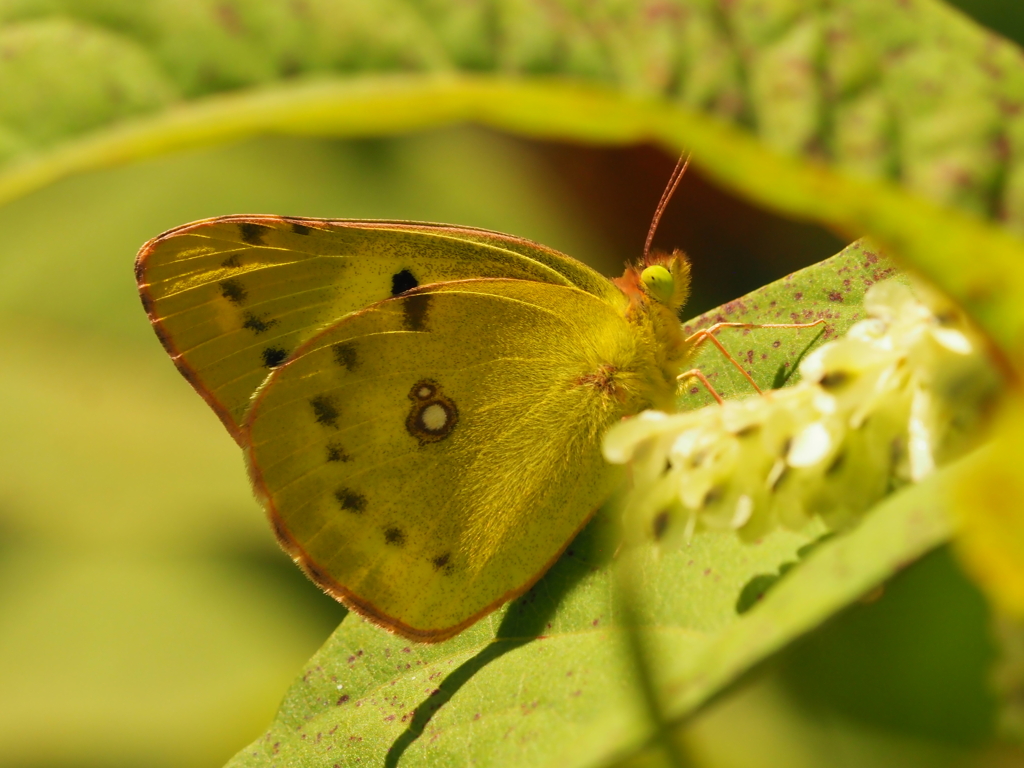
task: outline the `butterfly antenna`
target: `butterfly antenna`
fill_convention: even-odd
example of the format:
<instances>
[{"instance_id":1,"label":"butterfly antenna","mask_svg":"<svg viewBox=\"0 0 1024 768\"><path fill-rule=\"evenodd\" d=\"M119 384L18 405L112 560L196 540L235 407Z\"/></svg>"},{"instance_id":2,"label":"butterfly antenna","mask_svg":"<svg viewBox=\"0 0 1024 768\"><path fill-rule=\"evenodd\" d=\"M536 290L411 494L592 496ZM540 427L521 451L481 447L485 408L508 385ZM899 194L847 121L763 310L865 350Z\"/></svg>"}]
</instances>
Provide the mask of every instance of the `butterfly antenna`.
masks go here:
<instances>
[{"instance_id":1,"label":"butterfly antenna","mask_svg":"<svg viewBox=\"0 0 1024 768\"><path fill-rule=\"evenodd\" d=\"M684 152L680 157L672 173L655 211L646 239L643 252L643 260L645 264L649 253L651 244L661 218L689 165L691 156L689 152Z\"/></svg>"}]
</instances>

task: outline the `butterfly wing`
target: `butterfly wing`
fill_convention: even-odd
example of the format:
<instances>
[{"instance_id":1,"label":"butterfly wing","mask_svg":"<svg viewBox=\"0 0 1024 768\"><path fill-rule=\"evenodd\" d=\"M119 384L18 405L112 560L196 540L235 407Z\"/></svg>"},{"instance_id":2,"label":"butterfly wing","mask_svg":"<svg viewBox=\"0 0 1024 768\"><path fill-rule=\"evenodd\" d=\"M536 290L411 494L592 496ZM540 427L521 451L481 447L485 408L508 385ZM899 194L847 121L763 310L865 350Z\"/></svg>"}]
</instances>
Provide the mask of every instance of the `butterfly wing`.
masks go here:
<instances>
[{"instance_id":1,"label":"butterfly wing","mask_svg":"<svg viewBox=\"0 0 1024 768\"><path fill-rule=\"evenodd\" d=\"M143 246L137 260L136 273L142 299L157 334L181 372L214 409L234 438L254 392L270 371L319 330L344 315L423 284L474 277L519 278L579 288L614 304L624 299L601 275L567 256L529 241L476 229L402 222L369 222L249 216L229 216L192 223L163 234Z\"/></svg>"},{"instance_id":2,"label":"butterfly wing","mask_svg":"<svg viewBox=\"0 0 1024 768\"><path fill-rule=\"evenodd\" d=\"M617 477L600 456L600 438L607 425L643 407L644 350L620 312L592 294L570 287L517 280L482 280L427 286L352 314L315 336L271 374L256 396L241 432L253 479L283 544L322 588L374 621L413 639L435 641L449 637L527 588L547 569L610 491Z\"/></svg>"}]
</instances>

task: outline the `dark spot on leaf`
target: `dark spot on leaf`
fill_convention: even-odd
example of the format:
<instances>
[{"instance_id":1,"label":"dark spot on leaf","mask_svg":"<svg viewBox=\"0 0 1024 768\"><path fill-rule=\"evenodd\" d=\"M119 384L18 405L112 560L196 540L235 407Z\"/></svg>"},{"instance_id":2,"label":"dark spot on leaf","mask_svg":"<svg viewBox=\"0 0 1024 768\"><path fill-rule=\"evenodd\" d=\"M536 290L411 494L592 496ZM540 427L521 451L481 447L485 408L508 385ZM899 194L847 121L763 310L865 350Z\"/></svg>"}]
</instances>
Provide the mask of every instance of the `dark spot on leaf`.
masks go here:
<instances>
[{"instance_id":1,"label":"dark spot on leaf","mask_svg":"<svg viewBox=\"0 0 1024 768\"><path fill-rule=\"evenodd\" d=\"M334 494L342 509L357 514L364 512L367 505L367 501L364 495L358 493L344 487L336 490Z\"/></svg>"},{"instance_id":2,"label":"dark spot on leaf","mask_svg":"<svg viewBox=\"0 0 1024 768\"><path fill-rule=\"evenodd\" d=\"M243 35L245 31L237 9L231 4L222 2L216 6L216 16L223 27L231 34L237 36Z\"/></svg>"},{"instance_id":3,"label":"dark spot on leaf","mask_svg":"<svg viewBox=\"0 0 1024 768\"><path fill-rule=\"evenodd\" d=\"M327 446L327 462L347 462L351 460L351 458L338 443L329 443Z\"/></svg>"},{"instance_id":4,"label":"dark spot on leaf","mask_svg":"<svg viewBox=\"0 0 1024 768\"><path fill-rule=\"evenodd\" d=\"M264 367L271 368L278 366L287 358L287 352L283 348L277 347L267 347L262 352L262 356Z\"/></svg>"},{"instance_id":5,"label":"dark spot on leaf","mask_svg":"<svg viewBox=\"0 0 1024 768\"><path fill-rule=\"evenodd\" d=\"M843 302L843 297L841 293L837 291L835 291L828 294L829 301L838 302Z\"/></svg>"},{"instance_id":6,"label":"dark spot on leaf","mask_svg":"<svg viewBox=\"0 0 1024 768\"><path fill-rule=\"evenodd\" d=\"M263 235L269 228L262 225L250 222L243 222L238 225L241 238L245 243L252 245L264 245Z\"/></svg>"},{"instance_id":7,"label":"dark spot on leaf","mask_svg":"<svg viewBox=\"0 0 1024 768\"><path fill-rule=\"evenodd\" d=\"M406 538L404 532L398 528L393 526L385 529L384 534L385 540L387 544L400 547L404 546Z\"/></svg>"},{"instance_id":8,"label":"dark spot on leaf","mask_svg":"<svg viewBox=\"0 0 1024 768\"><path fill-rule=\"evenodd\" d=\"M432 295L428 293L419 293L407 297L402 303L405 325L408 330L415 331L419 331L424 330L429 310Z\"/></svg>"},{"instance_id":9,"label":"dark spot on leaf","mask_svg":"<svg viewBox=\"0 0 1024 768\"><path fill-rule=\"evenodd\" d=\"M278 324L278 320L274 319L266 320L265 317L259 317L251 313L245 313L244 318L243 327L254 332L257 335L264 333L272 327Z\"/></svg>"},{"instance_id":10,"label":"dark spot on leaf","mask_svg":"<svg viewBox=\"0 0 1024 768\"><path fill-rule=\"evenodd\" d=\"M350 696L348 694L344 694L337 700L336 705L340 706L341 705L348 702L350 700Z\"/></svg>"},{"instance_id":11,"label":"dark spot on leaf","mask_svg":"<svg viewBox=\"0 0 1024 768\"><path fill-rule=\"evenodd\" d=\"M222 296L233 304L238 305L242 304L247 298L247 292L241 281L237 279L231 279L223 281L219 284Z\"/></svg>"},{"instance_id":12,"label":"dark spot on leaf","mask_svg":"<svg viewBox=\"0 0 1024 768\"><path fill-rule=\"evenodd\" d=\"M417 287L419 282L408 269L404 269L392 276L392 286L391 293L393 297Z\"/></svg>"},{"instance_id":13,"label":"dark spot on leaf","mask_svg":"<svg viewBox=\"0 0 1024 768\"><path fill-rule=\"evenodd\" d=\"M334 358L337 364L349 371L353 371L356 367L358 363L357 352L355 346L351 343L338 343L333 345Z\"/></svg>"},{"instance_id":14,"label":"dark spot on leaf","mask_svg":"<svg viewBox=\"0 0 1024 768\"><path fill-rule=\"evenodd\" d=\"M327 395L319 395L309 400L313 410L316 421L324 426L337 427L337 420L339 412L332 398Z\"/></svg>"}]
</instances>

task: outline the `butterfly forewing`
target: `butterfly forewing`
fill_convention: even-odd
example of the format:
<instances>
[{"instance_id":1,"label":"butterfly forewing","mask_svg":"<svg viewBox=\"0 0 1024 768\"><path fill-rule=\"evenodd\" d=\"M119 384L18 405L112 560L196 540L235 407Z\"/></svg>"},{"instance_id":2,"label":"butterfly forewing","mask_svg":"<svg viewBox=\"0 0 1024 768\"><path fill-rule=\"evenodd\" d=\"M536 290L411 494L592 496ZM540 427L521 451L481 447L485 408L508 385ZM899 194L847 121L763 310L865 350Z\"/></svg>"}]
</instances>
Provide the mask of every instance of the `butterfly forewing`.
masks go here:
<instances>
[{"instance_id":1,"label":"butterfly forewing","mask_svg":"<svg viewBox=\"0 0 1024 768\"><path fill-rule=\"evenodd\" d=\"M351 312L425 284L474 277L508 277L578 287L614 305L623 299L598 273L557 252L520 239L474 229L420 224L231 216L194 223L163 234L143 247L136 266L141 295L158 335L184 375L208 401L234 436L254 393L265 377L319 330Z\"/></svg>"},{"instance_id":2,"label":"butterfly forewing","mask_svg":"<svg viewBox=\"0 0 1024 768\"><path fill-rule=\"evenodd\" d=\"M254 480L283 543L320 585L371 619L418 640L445 639L528 586L545 571L608 493L617 475L600 458L600 437L605 427L641 406L625 383L642 365L638 343L621 314L606 302L575 288L517 280L468 280L421 288L348 316L314 337L268 377L246 418L241 434Z\"/></svg>"}]
</instances>

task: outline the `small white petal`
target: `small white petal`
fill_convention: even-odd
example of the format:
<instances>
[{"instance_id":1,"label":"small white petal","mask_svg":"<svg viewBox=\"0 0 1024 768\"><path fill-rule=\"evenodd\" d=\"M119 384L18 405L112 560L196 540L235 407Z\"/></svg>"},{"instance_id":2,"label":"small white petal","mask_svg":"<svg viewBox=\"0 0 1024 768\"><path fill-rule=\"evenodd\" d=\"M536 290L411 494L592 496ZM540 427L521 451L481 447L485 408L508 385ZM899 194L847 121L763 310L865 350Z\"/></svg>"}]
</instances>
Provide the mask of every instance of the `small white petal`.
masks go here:
<instances>
[{"instance_id":1,"label":"small white petal","mask_svg":"<svg viewBox=\"0 0 1024 768\"><path fill-rule=\"evenodd\" d=\"M766 479L766 485L769 489L773 489L776 484L780 479L786 468L786 462L781 459L776 459Z\"/></svg>"},{"instance_id":2,"label":"small white petal","mask_svg":"<svg viewBox=\"0 0 1024 768\"><path fill-rule=\"evenodd\" d=\"M942 328L932 329L932 335L938 343L947 349L957 354L966 355L973 352L973 346L968 338L961 332L954 329Z\"/></svg>"},{"instance_id":3,"label":"small white petal","mask_svg":"<svg viewBox=\"0 0 1024 768\"><path fill-rule=\"evenodd\" d=\"M668 415L663 412L649 409L641 412L638 418L647 421L662 421L668 418Z\"/></svg>"},{"instance_id":4,"label":"small white petal","mask_svg":"<svg viewBox=\"0 0 1024 768\"><path fill-rule=\"evenodd\" d=\"M787 463L793 467L809 467L821 461L828 453L832 444L832 438L824 424L819 421L813 423L804 429L794 438L787 456Z\"/></svg>"},{"instance_id":5,"label":"small white petal","mask_svg":"<svg viewBox=\"0 0 1024 768\"><path fill-rule=\"evenodd\" d=\"M669 453L674 457L684 457L692 453L698 440L702 436L701 429L690 429L680 434L673 443Z\"/></svg>"},{"instance_id":6,"label":"small white petal","mask_svg":"<svg viewBox=\"0 0 1024 768\"><path fill-rule=\"evenodd\" d=\"M684 539L687 545L691 544L695 530L697 521L697 514L696 510L691 510L684 533Z\"/></svg>"},{"instance_id":7,"label":"small white petal","mask_svg":"<svg viewBox=\"0 0 1024 768\"><path fill-rule=\"evenodd\" d=\"M733 529L738 529L745 525L750 519L754 510L754 503L752 497L745 494L739 497L736 504L734 513L730 524Z\"/></svg>"},{"instance_id":8,"label":"small white petal","mask_svg":"<svg viewBox=\"0 0 1024 768\"><path fill-rule=\"evenodd\" d=\"M908 447L911 479L915 482L919 481L935 470L935 463L932 451L932 437L927 422L927 415L931 406L931 396L925 389L919 389L915 392L911 407L911 413L908 425L909 442Z\"/></svg>"},{"instance_id":9,"label":"small white petal","mask_svg":"<svg viewBox=\"0 0 1024 768\"><path fill-rule=\"evenodd\" d=\"M833 414L836 410L837 404L836 398L830 395L823 393L817 393L813 400L813 406L820 414L827 415Z\"/></svg>"}]
</instances>

